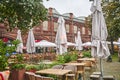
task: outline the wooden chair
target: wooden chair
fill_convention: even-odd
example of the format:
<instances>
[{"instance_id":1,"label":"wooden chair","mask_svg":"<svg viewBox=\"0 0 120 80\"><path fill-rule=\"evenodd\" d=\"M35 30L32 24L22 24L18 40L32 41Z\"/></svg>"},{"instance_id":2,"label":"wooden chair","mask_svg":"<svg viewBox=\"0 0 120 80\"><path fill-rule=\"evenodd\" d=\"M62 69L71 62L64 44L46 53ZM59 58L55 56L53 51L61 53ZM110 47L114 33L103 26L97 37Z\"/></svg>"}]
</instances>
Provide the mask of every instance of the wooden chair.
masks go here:
<instances>
[{"instance_id":1,"label":"wooden chair","mask_svg":"<svg viewBox=\"0 0 120 80\"><path fill-rule=\"evenodd\" d=\"M35 74L30 74L31 79L29 80L35 80Z\"/></svg>"},{"instance_id":2,"label":"wooden chair","mask_svg":"<svg viewBox=\"0 0 120 80\"><path fill-rule=\"evenodd\" d=\"M101 75L101 72L94 72L91 74L96 75Z\"/></svg>"},{"instance_id":3,"label":"wooden chair","mask_svg":"<svg viewBox=\"0 0 120 80\"><path fill-rule=\"evenodd\" d=\"M33 75L35 76L35 80L43 80L42 77L43 76L37 75Z\"/></svg>"},{"instance_id":4,"label":"wooden chair","mask_svg":"<svg viewBox=\"0 0 120 80\"><path fill-rule=\"evenodd\" d=\"M92 69L92 62L87 60L82 62L85 63L85 71L90 71L91 73Z\"/></svg>"},{"instance_id":5,"label":"wooden chair","mask_svg":"<svg viewBox=\"0 0 120 80\"><path fill-rule=\"evenodd\" d=\"M90 80L101 80L100 77L100 75L97 75L93 74L91 75L90 76ZM115 80L115 77L113 76L103 76L103 80Z\"/></svg>"},{"instance_id":6,"label":"wooden chair","mask_svg":"<svg viewBox=\"0 0 120 80\"><path fill-rule=\"evenodd\" d=\"M115 80L115 77L113 76L103 76L103 80Z\"/></svg>"},{"instance_id":7,"label":"wooden chair","mask_svg":"<svg viewBox=\"0 0 120 80\"><path fill-rule=\"evenodd\" d=\"M55 80L53 78L49 77L43 77L42 75L42 80Z\"/></svg>"},{"instance_id":8,"label":"wooden chair","mask_svg":"<svg viewBox=\"0 0 120 80\"><path fill-rule=\"evenodd\" d=\"M72 73L70 73L66 74L66 80L73 79L71 80L76 80L76 74L77 68L78 67L69 65L67 66L66 66L62 69L71 70L72 70Z\"/></svg>"},{"instance_id":9,"label":"wooden chair","mask_svg":"<svg viewBox=\"0 0 120 80\"><path fill-rule=\"evenodd\" d=\"M90 80L100 80L100 75L90 75Z\"/></svg>"},{"instance_id":10,"label":"wooden chair","mask_svg":"<svg viewBox=\"0 0 120 80\"><path fill-rule=\"evenodd\" d=\"M82 66L77 66L77 76L76 77L78 80L79 76L84 78L82 79L85 80L84 77L84 67Z\"/></svg>"},{"instance_id":11,"label":"wooden chair","mask_svg":"<svg viewBox=\"0 0 120 80\"><path fill-rule=\"evenodd\" d=\"M24 79L29 80L30 80L29 73L30 72L25 72Z\"/></svg>"},{"instance_id":12,"label":"wooden chair","mask_svg":"<svg viewBox=\"0 0 120 80\"><path fill-rule=\"evenodd\" d=\"M31 72L25 72L25 79L28 80L35 80L35 76L34 78L35 73Z\"/></svg>"}]
</instances>

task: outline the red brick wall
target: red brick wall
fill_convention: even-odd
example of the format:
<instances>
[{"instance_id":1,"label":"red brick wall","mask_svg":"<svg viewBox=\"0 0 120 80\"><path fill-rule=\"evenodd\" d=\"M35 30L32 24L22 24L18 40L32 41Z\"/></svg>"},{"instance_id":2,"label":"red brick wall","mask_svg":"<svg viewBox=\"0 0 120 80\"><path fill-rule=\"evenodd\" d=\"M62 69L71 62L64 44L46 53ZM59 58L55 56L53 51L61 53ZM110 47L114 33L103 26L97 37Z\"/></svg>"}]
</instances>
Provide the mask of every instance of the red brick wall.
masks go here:
<instances>
[{"instance_id":1,"label":"red brick wall","mask_svg":"<svg viewBox=\"0 0 120 80\"><path fill-rule=\"evenodd\" d=\"M52 8L49 8L48 15L49 13L48 18L48 31L43 31L42 27L43 29L43 24L39 25L40 26L35 26L34 29L34 33L35 39L41 40L45 40L43 39L54 42L55 40L56 32L54 30L54 22L57 22L58 18L53 16ZM74 39L76 35L76 33L74 33L73 28L75 24L78 28L77 29L81 28L80 29L81 31L83 26L84 28L85 24L84 23L80 23L80 22L73 21L73 14L71 13L69 13L70 17L69 19L65 19L65 24L69 24L70 29L69 27L69 33L67 33L67 35L68 41L73 42L74 42ZM17 31L16 27L12 32L7 32L5 27L3 28L2 24L0 27L0 32L2 31L2 35L1 37L1 32L0 34L0 38L6 37L10 39L16 39ZM82 40L83 42L90 41L90 35L88 35L88 30L89 30L86 26L85 32L87 32L83 35L82 33L81 37L82 35ZM21 36L24 38L22 38L25 46L27 39L27 34L25 34Z\"/></svg>"}]
</instances>

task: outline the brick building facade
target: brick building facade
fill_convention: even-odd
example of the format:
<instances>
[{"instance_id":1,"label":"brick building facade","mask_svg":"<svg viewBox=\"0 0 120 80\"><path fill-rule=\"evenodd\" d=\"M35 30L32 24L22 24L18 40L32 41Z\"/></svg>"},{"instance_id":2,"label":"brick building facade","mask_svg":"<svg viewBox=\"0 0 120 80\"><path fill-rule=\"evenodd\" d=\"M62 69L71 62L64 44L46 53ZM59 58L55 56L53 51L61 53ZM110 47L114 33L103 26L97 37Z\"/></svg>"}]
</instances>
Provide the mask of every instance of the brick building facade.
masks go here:
<instances>
[{"instance_id":1,"label":"brick building facade","mask_svg":"<svg viewBox=\"0 0 120 80\"><path fill-rule=\"evenodd\" d=\"M79 16L78 18L76 17L71 13L66 13L62 15L57 12L55 8L49 8L48 11L48 20L43 22L41 25L37 26L35 26L33 30L34 30L34 35L36 40L47 40L53 42L55 42L55 38L58 26L57 19L58 21L59 16L63 16L63 17L65 20L65 25L67 33L67 38L69 42L75 42L75 36L77 35L77 31L80 30L82 39L83 43L84 42L90 41L91 33L87 25L86 26L86 22L85 18L83 19L82 20ZM8 40L12 40L16 39L17 31L19 29L15 28L10 32L6 30L8 29L3 25L5 24L0 24L0 38L2 39L7 38ZM27 38L27 34L23 34L25 35L22 35L22 37L24 45L26 44Z\"/></svg>"}]
</instances>

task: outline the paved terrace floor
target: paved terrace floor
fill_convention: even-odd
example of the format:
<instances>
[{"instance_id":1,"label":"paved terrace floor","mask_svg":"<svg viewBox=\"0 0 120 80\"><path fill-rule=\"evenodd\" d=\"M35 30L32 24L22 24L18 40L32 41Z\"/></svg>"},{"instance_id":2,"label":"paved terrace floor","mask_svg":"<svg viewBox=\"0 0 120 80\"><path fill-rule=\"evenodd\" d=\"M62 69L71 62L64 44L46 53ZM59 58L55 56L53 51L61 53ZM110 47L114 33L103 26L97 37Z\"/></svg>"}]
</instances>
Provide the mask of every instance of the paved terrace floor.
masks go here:
<instances>
[{"instance_id":1,"label":"paved terrace floor","mask_svg":"<svg viewBox=\"0 0 120 80\"><path fill-rule=\"evenodd\" d=\"M120 62L114 61L110 62L106 62L106 60L102 60L103 71L103 75L111 75L115 76L115 80L120 80ZM99 71L100 67L99 69L100 65L99 60L97 63L97 67L96 71ZM89 75L92 73L87 73L86 71L86 80L89 80ZM93 71L95 71L94 69Z\"/></svg>"}]
</instances>

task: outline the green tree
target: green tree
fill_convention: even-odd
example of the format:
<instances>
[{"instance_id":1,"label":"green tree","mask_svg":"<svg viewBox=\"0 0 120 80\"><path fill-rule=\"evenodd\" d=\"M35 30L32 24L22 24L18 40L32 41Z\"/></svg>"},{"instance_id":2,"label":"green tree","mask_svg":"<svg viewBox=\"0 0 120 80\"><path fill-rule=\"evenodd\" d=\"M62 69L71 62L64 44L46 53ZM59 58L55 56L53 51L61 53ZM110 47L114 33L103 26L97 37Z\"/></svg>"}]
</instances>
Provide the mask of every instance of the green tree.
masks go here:
<instances>
[{"instance_id":1,"label":"green tree","mask_svg":"<svg viewBox=\"0 0 120 80\"><path fill-rule=\"evenodd\" d=\"M104 13L105 13L106 22L108 27L108 31L111 36L116 40L117 40L120 35L120 34L118 34L120 31L120 16L119 18L120 14L120 3L117 1L113 1L115 2L110 2L105 6L103 6ZM116 35L117 34L119 35Z\"/></svg>"},{"instance_id":2,"label":"green tree","mask_svg":"<svg viewBox=\"0 0 120 80\"><path fill-rule=\"evenodd\" d=\"M39 25L41 21L45 21L43 20L47 19L47 10L42 3L42 0L0 0L0 21L6 23L6 25L10 27L10 29L15 28L13 27L17 27L23 31L25 31L32 27L36 25Z\"/></svg>"},{"instance_id":3,"label":"green tree","mask_svg":"<svg viewBox=\"0 0 120 80\"><path fill-rule=\"evenodd\" d=\"M120 36L119 31L120 33L120 2L119 4L118 0L114 0L113 2L108 2L107 4L103 5L103 11L105 15L106 22L107 24L109 36L108 34L108 40L112 41L111 42L111 45L112 53L114 53L113 48L113 41L118 39Z\"/></svg>"}]
</instances>

